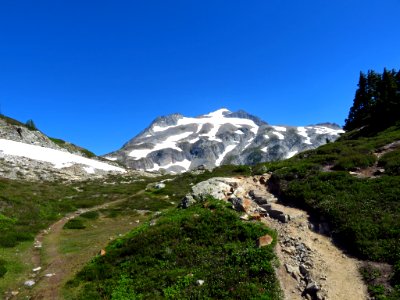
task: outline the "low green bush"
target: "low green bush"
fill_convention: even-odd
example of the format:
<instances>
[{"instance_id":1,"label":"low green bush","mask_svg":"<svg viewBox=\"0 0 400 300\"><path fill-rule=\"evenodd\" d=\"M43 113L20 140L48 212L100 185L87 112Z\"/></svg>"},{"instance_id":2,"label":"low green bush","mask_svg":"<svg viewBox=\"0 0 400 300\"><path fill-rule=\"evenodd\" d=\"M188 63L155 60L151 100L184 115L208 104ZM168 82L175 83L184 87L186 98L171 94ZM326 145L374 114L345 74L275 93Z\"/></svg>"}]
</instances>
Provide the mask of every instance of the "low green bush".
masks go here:
<instances>
[{"instance_id":1,"label":"low green bush","mask_svg":"<svg viewBox=\"0 0 400 300\"><path fill-rule=\"evenodd\" d=\"M88 219L98 219L100 214L99 213L98 211L90 211L88 212L82 213L80 216L80 217Z\"/></svg>"},{"instance_id":2,"label":"low green bush","mask_svg":"<svg viewBox=\"0 0 400 300\"><path fill-rule=\"evenodd\" d=\"M344 156L338 159L338 160L334 166L335 171L336 170L344 170L353 171L362 168L370 167L371 166L375 163L376 159L376 157L372 154L352 154L350 155Z\"/></svg>"},{"instance_id":3,"label":"low green bush","mask_svg":"<svg viewBox=\"0 0 400 300\"><path fill-rule=\"evenodd\" d=\"M81 219L77 218L75 218L70 220L62 227L65 229L85 229L86 227Z\"/></svg>"},{"instance_id":4,"label":"low green bush","mask_svg":"<svg viewBox=\"0 0 400 300\"><path fill-rule=\"evenodd\" d=\"M7 262L1 259L0 260L0 278L2 278L7 272L6 263Z\"/></svg>"},{"instance_id":5,"label":"low green bush","mask_svg":"<svg viewBox=\"0 0 400 300\"><path fill-rule=\"evenodd\" d=\"M385 154L380 158L378 164L385 169L385 173L391 175L400 175L400 149Z\"/></svg>"}]
</instances>

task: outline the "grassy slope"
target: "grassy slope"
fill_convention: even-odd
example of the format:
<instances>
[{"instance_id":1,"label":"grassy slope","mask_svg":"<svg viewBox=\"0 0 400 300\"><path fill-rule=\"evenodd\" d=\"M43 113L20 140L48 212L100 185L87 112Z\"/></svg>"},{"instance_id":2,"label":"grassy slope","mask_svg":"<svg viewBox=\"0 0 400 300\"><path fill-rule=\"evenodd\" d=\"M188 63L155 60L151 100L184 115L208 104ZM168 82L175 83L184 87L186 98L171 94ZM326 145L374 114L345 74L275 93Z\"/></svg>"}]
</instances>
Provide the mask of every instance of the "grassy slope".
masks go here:
<instances>
[{"instance_id":1,"label":"grassy slope","mask_svg":"<svg viewBox=\"0 0 400 300\"><path fill-rule=\"evenodd\" d=\"M81 271L75 279L68 284L69 288L81 290L75 299L220 299L224 298L251 299L279 299L279 289L272 264L275 258L273 251L274 243L267 247L257 248L256 241L259 236L269 233L276 238L275 234L259 223L243 223L234 211L223 202L211 200L204 203L196 205L186 210L171 210L159 218L153 227L146 224L130 233L126 236L113 242L108 246L106 255L97 257ZM197 280L204 280L204 285L196 284Z\"/></svg>"},{"instance_id":2,"label":"grassy slope","mask_svg":"<svg viewBox=\"0 0 400 300\"><path fill-rule=\"evenodd\" d=\"M120 215L131 215L135 209L143 209L155 211L172 206L170 202L161 197L147 196L145 202L139 196L131 197L137 192L145 188L147 184L156 179L147 179L143 181L133 181L128 183L132 178L109 177L107 182L114 182L114 185L105 185L103 181L92 181L69 184L61 182L29 182L0 179L0 292L3 292L8 285L22 280L21 276L29 271L30 265L25 258L30 256L34 236L42 229L46 228L66 214L79 208L90 207L104 203L128 197L126 206L120 205L105 212L108 216L113 217Z\"/></svg>"},{"instance_id":3,"label":"grassy slope","mask_svg":"<svg viewBox=\"0 0 400 300\"><path fill-rule=\"evenodd\" d=\"M392 278L392 285L397 287L398 291L389 296L390 292L384 291L381 287L371 286L371 290L377 297L395 299L400 296L400 181L400 151L398 150L389 153L380 158L378 165L385 166L386 170L384 174L378 178L367 178L361 179L349 174L349 170L358 170L373 165L377 159L373 154L377 149L394 141L400 140L400 129L398 125L382 132L368 137L360 137L360 132L354 132L346 134L336 142L328 144L317 149L302 153L291 159L284 161L259 165L254 172L274 171L270 183L270 189L281 197L282 201L295 206L299 206L308 209L317 220L326 219L332 227L332 235L338 243L355 255L361 258L377 261L387 262L395 266L395 271Z\"/></svg>"}]
</instances>

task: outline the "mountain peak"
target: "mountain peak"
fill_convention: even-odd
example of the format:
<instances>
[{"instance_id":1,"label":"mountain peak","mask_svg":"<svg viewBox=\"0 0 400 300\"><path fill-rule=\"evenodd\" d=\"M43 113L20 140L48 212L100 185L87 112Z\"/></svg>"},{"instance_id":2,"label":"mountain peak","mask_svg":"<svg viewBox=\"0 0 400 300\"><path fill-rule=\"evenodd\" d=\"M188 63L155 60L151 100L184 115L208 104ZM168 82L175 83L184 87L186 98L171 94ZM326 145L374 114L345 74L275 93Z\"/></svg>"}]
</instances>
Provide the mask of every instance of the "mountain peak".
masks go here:
<instances>
[{"instance_id":1,"label":"mountain peak","mask_svg":"<svg viewBox=\"0 0 400 300\"><path fill-rule=\"evenodd\" d=\"M174 114L158 118L146 129L127 143L119 150L105 156L109 159L118 160L130 168L151 171L158 171L163 169L171 173L175 173L195 169L200 166L211 168L224 164L255 164L261 162L287 158L305 150L312 149L323 144L328 140L334 141L342 131L328 126L311 126L303 127L281 126L271 126L257 117L249 114L242 110L232 112L224 107L215 111L196 117L186 117L180 114Z\"/></svg>"},{"instance_id":2,"label":"mountain peak","mask_svg":"<svg viewBox=\"0 0 400 300\"><path fill-rule=\"evenodd\" d=\"M223 117L228 114L232 113L231 111L225 108L220 108L222 109L219 109L215 111L209 113L203 116L210 117Z\"/></svg>"}]
</instances>

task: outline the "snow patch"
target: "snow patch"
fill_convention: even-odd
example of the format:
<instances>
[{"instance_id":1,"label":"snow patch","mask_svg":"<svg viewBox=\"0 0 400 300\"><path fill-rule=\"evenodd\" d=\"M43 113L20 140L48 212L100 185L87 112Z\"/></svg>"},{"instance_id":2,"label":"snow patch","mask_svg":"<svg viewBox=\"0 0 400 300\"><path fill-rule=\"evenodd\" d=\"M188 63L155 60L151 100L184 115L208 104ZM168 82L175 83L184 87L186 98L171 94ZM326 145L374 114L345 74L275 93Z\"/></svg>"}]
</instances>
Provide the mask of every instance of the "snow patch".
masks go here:
<instances>
[{"instance_id":1,"label":"snow patch","mask_svg":"<svg viewBox=\"0 0 400 300\"><path fill-rule=\"evenodd\" d=\"M299 152L296 150L294 151L292 151L288 152L286 156L285 155L286 160L288 158L290 158L297 154Z\"/></svg>"},{"instance_id":2,"label":"snow patch","mask_svg":"<svg viewBox=\"0 0 400 300\"><path fill-rule=\"evenodd\" d=\"M176 146L177 142L182 140L186 138L192 134L192 132L184 132L184 133L173 135L168 137L163 141L162 141L154 146L153 148L149 149L137 149L133 150L129 153L129 157L130 156L137 160L145 157L152 152L160 150L169 148L174 149L181 152L182 150Z\"/></svg>"},{"instance_id":3,"label":"snow patch","mask_svg":"<svg viewBox=\"0 0 400 300\"><path fill-rule=\"evenodd\" d=\"M287 129L285 127L279 126L272 126L272 128L273 128L277 131L286 132Z\"/></svg>"},{"instance_id":4,"label":"snow patch","mask_svg":"<svg viewBox=\"0 0 400 300\"><path fill-rule=\"evenodd\" d=\"M267 146L266 147L259 149L263 152L267 152L268 148Z\"/></svg>"},{"instance_id":5,"label":"snow patch","mask_svg":"<svg viewBox=\"0 0 400 300\"><path fill-rule=\"evenodd\" d=\"M311 139L310 138L307 133L307 129L304 127L298 127L297 130L299 135L304 137L307 139L303 142L306 144L308 144L312 145Z\"/></svg>"},{"instance_id":6,"label":"snow patch","mask_svg":"<svg viewBox=\"0 0 400 300\"><path fill-rule=\"evenodd\" d=\"M165 165L160 165L155 163L153 168L149 169L146 170L148 171L157 171L161 169L167 169L174 166L180 166L184 168L186 170L188 170L190 166L191 162L190 160L184 159L183 161L179 161L173 162L169 164Z\"/></svg>"},{"instance_id":7,"label":"snow patch","mask_svg":"<svg viewBox=\"0 0 400 300\"><path fill-rule=\"evenodd\" d=\"M233 149L237 147L237 143L236 145L234 144L235 145L230 145L226 146L225 150L224 151L219 157L216 161L215 164L216 166L220 166L221 163L227 154L233 150Z\"/></svg>"},{"instance_id":8,"label":"snow patch","mask_svg":"<svg viewBox=\"0 0 400 300\"><path fill-rule=\"evenodd\" d=\"M119 167L113 166L106 163L87 158L67 152L57 150L34 145L27 144L4 139L0 139L0 149L4 154L9 155L23 157L39 161L47 162L53 164L55 168L62 168L71 166L74 164L81 164L86 166L91 169L89 172L85 169L88 173L92 170L96 169L100 170L109 171L126 172L125 170Z\"/></svg>"},{"instance_id":9,"label":"snow patch","mask_svg":"<svg viewBox=\"0 0 400 300\"><path fill-rule=\"evenodd\" d=\"M118 158L114 157L106 156L108 157L103 157L106 159L112 161L116 161L117 159Z\"/></svg>"},{"instance_id":10,"label":"snow patch","mask_svg":"<svg viewBox=\"0 0 400 300\"><path fill-rule=\"evenodd\" d=\"M274 134L279 138L277 139L284 140L285 136L284 138L284 135L279 132L275 131L271 133Z\"/></svg>"}]
</instances>

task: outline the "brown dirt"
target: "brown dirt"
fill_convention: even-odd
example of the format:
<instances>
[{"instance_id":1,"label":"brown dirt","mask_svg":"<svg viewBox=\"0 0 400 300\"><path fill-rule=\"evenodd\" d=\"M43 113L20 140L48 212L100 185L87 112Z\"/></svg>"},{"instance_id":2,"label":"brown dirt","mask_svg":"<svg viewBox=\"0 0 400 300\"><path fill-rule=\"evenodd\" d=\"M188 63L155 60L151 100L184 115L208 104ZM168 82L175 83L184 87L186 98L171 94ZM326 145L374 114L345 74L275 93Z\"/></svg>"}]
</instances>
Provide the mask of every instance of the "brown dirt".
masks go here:
<instances>
[{"instance_id":1,"label":"brown dirt","mask_svg":"<svg viewBox=\"0 0 400 300\"><path fill-rule=\"evenodd\" d=\"M348 256L335 246L330 238L313 231L309 229L309 215L304 211L279 204L274 196L268 192L265 186L253 180L253 178L242 178L241 186L247 191L256 190L258 194L262 194L272 204L272 208L279 210L291 216L291 220L287 223L282 223L268 217L262 218L262 222L271 228L277 230L279 237L279 242L276 248L276 252L280 262L280 266L276 270L286 300L296 300L305 299L305 295L302 295L305 283L301 282L303 279L295 279L292 275L287 272L285 265L296 266L296 258L293 252L293 247L289 247L285 241L293 241L297 243L302 243L309 249L310 273L311 277L321 288L319 295L320 299L339 300L355 300L368 299L367 289L362 280L359 270L361 262Z\"/></svg>"}]
</instances>

